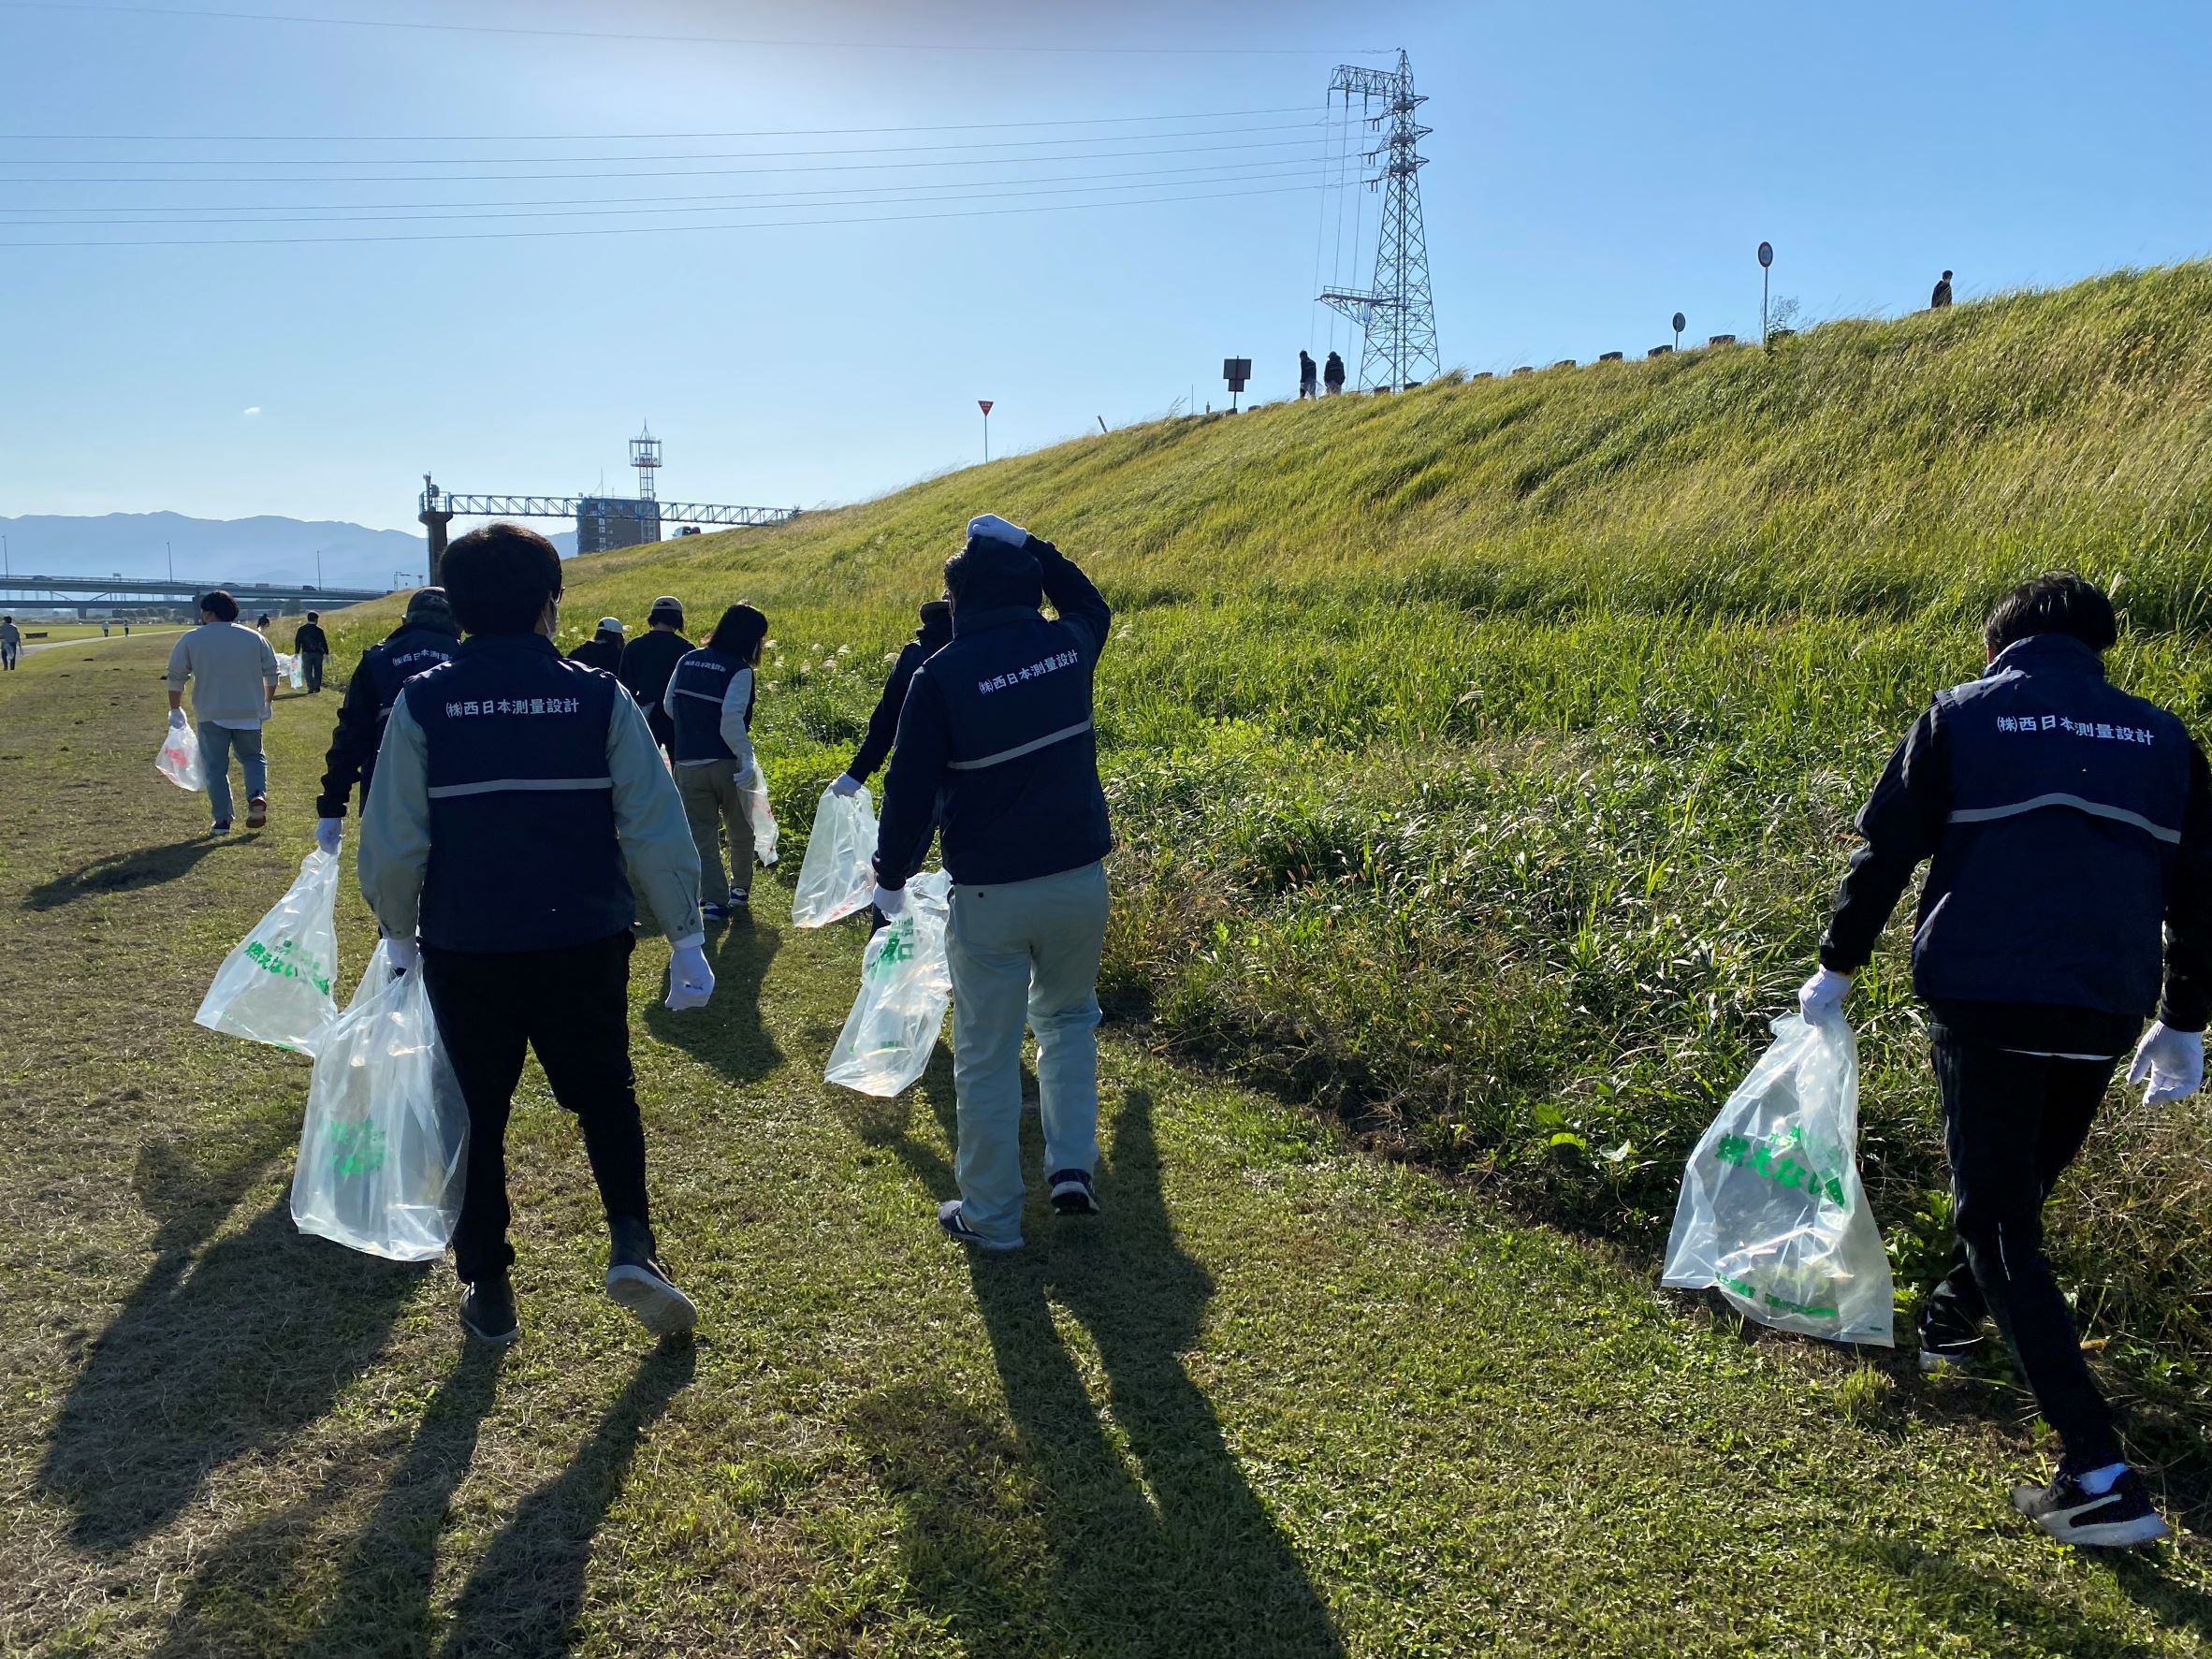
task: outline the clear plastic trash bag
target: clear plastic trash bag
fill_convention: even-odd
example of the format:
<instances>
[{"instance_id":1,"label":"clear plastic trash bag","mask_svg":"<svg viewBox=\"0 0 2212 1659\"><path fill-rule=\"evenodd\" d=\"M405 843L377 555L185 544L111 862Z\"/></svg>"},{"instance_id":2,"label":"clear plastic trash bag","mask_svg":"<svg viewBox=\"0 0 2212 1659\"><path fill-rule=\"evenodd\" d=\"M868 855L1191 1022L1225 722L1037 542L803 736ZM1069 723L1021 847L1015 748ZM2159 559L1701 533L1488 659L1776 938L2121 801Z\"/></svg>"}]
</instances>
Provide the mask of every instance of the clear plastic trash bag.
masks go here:
<instances>
[{"instance_id":1,"label":"clear plastic trash bag","mask_svg":"<svg viewBox=\"0 0 2212 1659\"><path fill-rule=\"evenodd\" d=\"M305 682L303 666L300 654L273 653L276 664L281 676L285 678L294 690L304 690Z\"/></svg>"},{"instance_id":2,"label":"clear plastic trash bag","mask_svg":"<svg viewBox=\"0 0 2212 1659\"><path fill-rule=\"evenodd\" d=\"M895 1096L921 1077L940 1033L952 989L946 941L951 878L939 869L908 882L906 911L872 936L864 956L861 989L824 1071L825 1081L880 1099Z\"/></svg>"},{"instance_id":3,"label":"clear plastic trash bag","mask_svg":"<svg viewBox=\"0 0 2212 1659\"><path fill-rule=\"evenodd\" d=\"M458 1223L464 1188L468 1118L457 1080L443 1049L420 971L395 976L386 944L380 943L350 1004L326 1035L314 1065L291 1194L291 1214L298 1230L368 1254L406 1262L442 1256Z\"/></svg>"},{"instance_id":4,"label":"clear plastic trash bag","mask_svg":"<svg viewBox=\"0 0 2212 1659\"><path fill-rule=\"evenodd\" d=\"M869 793L864 788L848 797L825 790L820 801L793 891L793 921L800 928L819 928L869 906L875 887L873 861L878 827Z\"/></svg>"},{"instance_id":5,"label":"clear plastic trash bag","mask_svg":"<svg viewBox=\"0 0 2212 1659\"><path fill-rule=\"evenodd\" d=\"M741 789L745 799L745 811L752 831L756 857L761 866L769 867L777 864L779 829L771 810L762 767L756 758L750 781Z\"/></svg>"},{"instance_id":6,"label":"clear plastic trash bag","mask_svg":"<svg viewBox=\"0 0 2212 1659\"><path fill-rule=\"evenodd\" d=\"M1793 1013L1773 1022L1775 1039L1698 1142L1685 1170L1662 1283L1682 1288L1714 1288L1749 1317L1776 1328L1834 1341L1891 1346L1894 1286L1879 1229L1866 1198L1856 1166L1858 1071L1855 1040L1840 1015L1811 1024Z\"/></svg>"},{"instance_id":7,"label":"clear plastic trash bag","mask_svg":"<svg viewBox=\"0 0 2212 1659\"><path fill-rule=\"evenodd\" d=\"M314 1055L319 1041L339 1015L331 990L338 968L335 910L339 872L339 858L317 851L308 853L290 890L223 962L194 1018L208 1028Z\"/></svg>"},{"instance_id":8,"label":"clear plastic trash bag","mask_svg":"<svg viewBox=\"0 0 2212 1659\"><path fill-rule=\"evenodd\" d=\"M155 764L161 774L182 789L192 792L204 792L206 781L197 732L188 725L167 727Z\"/></svg>"}]
</instances>

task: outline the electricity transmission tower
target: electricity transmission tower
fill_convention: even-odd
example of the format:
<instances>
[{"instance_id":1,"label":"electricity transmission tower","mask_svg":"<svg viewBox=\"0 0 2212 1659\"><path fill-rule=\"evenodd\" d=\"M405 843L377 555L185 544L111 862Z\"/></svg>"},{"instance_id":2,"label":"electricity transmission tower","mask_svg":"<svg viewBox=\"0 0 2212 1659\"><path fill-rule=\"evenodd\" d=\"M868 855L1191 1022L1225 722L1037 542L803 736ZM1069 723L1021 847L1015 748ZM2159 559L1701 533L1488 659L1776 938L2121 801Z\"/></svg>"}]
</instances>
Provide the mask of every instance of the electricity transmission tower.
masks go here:
<instances>
[{"instance_id":1,"label":"electricity transmission tower","mask_svg":"<svg viewBox=\"0 0 2212 1659\"><path fill-rule=\"evenodd\" d=\"M1416 145L1433 131L1416 121L1416 110L1427 99L1416 94L1408 56L1402 50L1394 71L1340 65L1330 80L1330 96L1343 93L1348 121L1351 98L1360 96L1362 117L1372 130L1388 126L1387 138L1362 158L1375 172L1361 182L1386 193L1372 284L1369 290L1325 288L1317 298L1359 325L1364 332L1360 387L1404 390L1440 370L1418 173L1426 163Z\"/></svg>"}]
</instances>

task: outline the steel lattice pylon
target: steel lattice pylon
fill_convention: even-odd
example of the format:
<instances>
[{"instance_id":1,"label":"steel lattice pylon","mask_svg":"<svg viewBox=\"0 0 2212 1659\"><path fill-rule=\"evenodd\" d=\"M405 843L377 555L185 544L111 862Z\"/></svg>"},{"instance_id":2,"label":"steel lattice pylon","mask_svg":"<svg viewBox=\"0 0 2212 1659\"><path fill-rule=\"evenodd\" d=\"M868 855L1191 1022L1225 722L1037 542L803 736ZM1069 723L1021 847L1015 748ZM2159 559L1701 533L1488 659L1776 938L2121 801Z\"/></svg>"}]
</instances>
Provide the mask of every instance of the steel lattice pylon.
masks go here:
<instances>
[{"instance_id":1,"label":"steel lattice pylon","mask_svg":"<svg viewBox=\"0 0 2212 1659\"><path fill-rule=\"evenodd\" d=\"M1418 140L1433 130L1418 124L1415 113L1426 98L1416 94L1407 54L1401 51L1395 71L1340 65L1329 82L1332 97L1342 92L1347 109L1355 95L1361 99L1363 115L1373 128L1388 124L1388 138L1363 158L1378 170L1362 182L1386 192L1373 284L1369 290L1326 288L1317 298L1361 327L1364 341L1360 383L1361 388L1405 389L1440 370L1418 173L1427 161L1418 153ZM1378 100L1384 106L1380 114L1371 112Z\"/></svg>"}]
</instances>

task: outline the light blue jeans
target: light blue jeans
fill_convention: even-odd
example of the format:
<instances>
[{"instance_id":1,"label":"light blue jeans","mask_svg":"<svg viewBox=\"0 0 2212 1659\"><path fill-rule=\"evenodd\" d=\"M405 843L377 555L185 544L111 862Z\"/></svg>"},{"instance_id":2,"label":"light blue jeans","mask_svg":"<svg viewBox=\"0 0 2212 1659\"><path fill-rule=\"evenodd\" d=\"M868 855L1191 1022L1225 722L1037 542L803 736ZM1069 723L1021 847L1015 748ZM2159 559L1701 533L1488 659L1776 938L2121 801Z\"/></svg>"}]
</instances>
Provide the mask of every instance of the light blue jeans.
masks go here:
<instances>
[{"instance_id":1,"label":"light blue jeans","mask_svg":"<svg viewBox=\"0 0 2212 1659\"><path fill-rule=\"evenodd\" d=\"M230 757L234 751L239 760L248 797L266 796L267 770L260 729L239 730L202 721L197 727L203 769L213 822L227 823L233 820L233 800L228 772Z\"/></svg>"},{"instance_id":2,"label":"light blue jeans","mask_svg":"<svg viewBox=\"0 0 2212 1659\"><path fill-rule=\"evenodd\" d=\"M947 946L954 1002L953 1038L958 1141L955 1167L964 1216L974 1230L995 1244L1019 1244L1024 1193L1020 1149L1021 1063L1025 1026L1035 1030L1047 1176L1064 1170L1096 1171L1098 1104L1096 1028L1101 1015L1096 989L1108 912L1108 888L1102 864L1094 863L1067 872L1007 885L953 887Z\"/></svg>"}]
</instances>

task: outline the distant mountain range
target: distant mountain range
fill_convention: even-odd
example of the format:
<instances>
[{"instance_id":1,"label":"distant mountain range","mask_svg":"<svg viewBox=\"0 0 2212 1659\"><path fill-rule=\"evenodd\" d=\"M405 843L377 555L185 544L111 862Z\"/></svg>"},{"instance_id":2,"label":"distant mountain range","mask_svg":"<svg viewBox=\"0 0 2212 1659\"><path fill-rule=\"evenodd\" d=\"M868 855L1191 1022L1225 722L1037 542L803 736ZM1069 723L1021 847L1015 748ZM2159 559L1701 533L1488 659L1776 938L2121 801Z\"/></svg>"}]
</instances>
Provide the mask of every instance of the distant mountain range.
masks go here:
<instances>
[{"instance_id":1,"label":"distant mountain range","mask_svg":"<svg viewBox=\"0 0 2212 1659\"><path fill-rule=\"evenodd\" d=\"M273 516L214 521L164 512L88 517L47 516L0 517L0 533L7 538L7 567L16 575L163 577L172 569L178 579L211 584L275 583L386 589L402 572L407 581L420 582L427 561L424 536L336 521L306 521ZM574 528L550 536L565 558L574 553Z\"/></svg>"}]
</instances>

